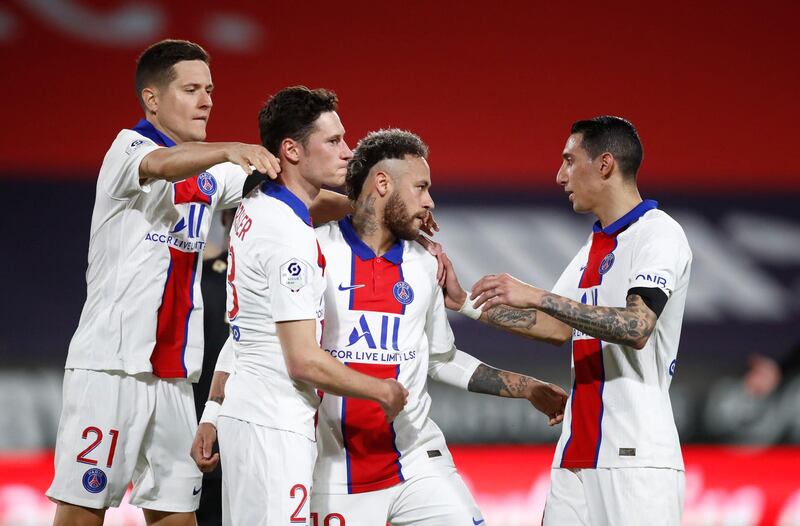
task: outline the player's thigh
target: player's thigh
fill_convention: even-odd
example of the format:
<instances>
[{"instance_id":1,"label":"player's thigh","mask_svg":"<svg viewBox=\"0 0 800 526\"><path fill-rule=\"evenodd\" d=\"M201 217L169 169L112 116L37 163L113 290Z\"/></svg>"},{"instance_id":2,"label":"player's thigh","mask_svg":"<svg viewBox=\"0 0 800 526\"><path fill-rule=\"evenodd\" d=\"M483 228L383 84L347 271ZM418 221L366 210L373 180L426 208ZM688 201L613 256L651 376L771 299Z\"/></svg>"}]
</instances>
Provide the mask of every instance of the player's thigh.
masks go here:
<instances>
[{"instance_id":1,"label":"player's thigh","mask_svg":"<svg viewBox=\"0 0 800 526\"><path fill-rule=\"evenodd\" d=\"M354 494L319 494L312 491L311 502L311 517L310 526L340 526L383 525L387 522L390 503L397 491L397 487L380 490Z\"/></svg>"},{"instance_id":2,"label":"player's thigh","mask_svg":"<svg viewBox=\"0 0 800 526\"><path fill-rule=\"evenodd\" d=\"M593 519L593 524L605 525L628 524L646 524L654 526L679 526L683 503L684 481L684 472L672 469L646 468L599 468L594 470L584 470L584 477L589 512Z\"/></svg>"},{"instance_id":3,"label":"player's thigh","mask_svg":"<svg viewBox=\"0 0 800 526\"><path fill-rule=\"evenodd\" d=\"M54 500L94 509L100 509L119 505L131 480L153 408L151 393L152 385L134 376L97 371L75 369L65 371L62 412L57 437L55 459L55 476L46 496Z\"/></svg>"},{"instance_id":4,"label":"player's thigh","mask_svg":"<svg viewBox=\"0 0 800 526\"><path fill-rule=\"evenodd\" d=\"M447 526L457 524L483 524L483 517L471 493L453 466L434 473L415 476L399 485L399 490L390 506L389 523L394 526L416 525L427 526Z\"/></svg>"},{"instance_id":5,"label":"player's thigh","mask_svg":"<svg viewBox=\"0 0 800 526\"><path fill-rule=\"evenodd\" d=\"M237 526L267 526L293 524L310 524L310 493L314 463L316 459L316 443L297 433L277 430L227 417L219 417L218 435L223 478L223 524Z\"/></svg>"},{"instance_id":6,"label":"player's thigh","mask_svg":"<svg viewBox=\"0 0 800 526\"><path fill-rule=\"evenodd\" d=\"M589 526L589 510L587 504L581 475L573 470L561 468L551 468L551 483L546 500L544 514L542 522L544 526L577 525Z\"/></svg>"},{"instance_id":7,"label":"player's thigh","mask_svg":"<svg viewBox=\"0 0 800 526\"><path fill-rule=\"evenodd\" d=\"M134 474L131 504L146 509L162 512L192 512L198 508L202 487L202 474L189 455L197 424L191 384L184 379L155 379L155 410L142 442L142 447Z\"/></svg>"}]
</instances>

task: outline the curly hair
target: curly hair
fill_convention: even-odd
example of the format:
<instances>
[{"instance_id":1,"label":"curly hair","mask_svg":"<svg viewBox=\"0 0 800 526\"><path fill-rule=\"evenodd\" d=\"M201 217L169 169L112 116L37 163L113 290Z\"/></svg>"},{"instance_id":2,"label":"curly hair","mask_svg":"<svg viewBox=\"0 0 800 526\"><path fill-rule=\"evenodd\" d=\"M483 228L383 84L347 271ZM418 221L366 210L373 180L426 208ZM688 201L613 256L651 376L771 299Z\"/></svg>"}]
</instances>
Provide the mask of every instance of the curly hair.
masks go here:
<instances>
[{"instance_id":1,"label":"curly hair","mask_svg":"<svg viewBox=\"0 0 800 526\"><path fill-rule=\"evenodd\" d=\"M394 128L392 129L383 129L371 132L360 140L353 152L353 158L349 161L346 179L346 188L348 197L354 201L360 196L364 182L373 166L386 159L402 159L407 155L428 159L428 146L415 134L407 131Z\"/></svg>"},{"instance_id":2,"label":"curly hair","mask_svg":"<svg viewBox=\"0 0 800 526\"><path fill-rule=\"evenodd\" d=\"M332 91L320 88L312 90L304 86L295 86L285 88L274 94L263 106L258 115L259 128L262 145L268 149L273 155L278 156L281 142L286 138L290 138L306 146L308 137L314 130L315 122L322 113L336 111L338 102L336 94Z\"/></svg>"},{"instance_id":3,"label":"curly hair","mask_svg":"<svg viewBox=\"0 0 800 526\"><path fill-rule=\"evenodd\" d=\"M156 43L148 47L138 58L135 76L135 87L140 104L144 110L145 105L141 95L143 88L150 86L166 86L175 79L177 75L174 69L175 64L182 61L200 60L207 64L211 61L208 53L198 44L188 41L167 39Z\"/></svg>"}]
</instances>

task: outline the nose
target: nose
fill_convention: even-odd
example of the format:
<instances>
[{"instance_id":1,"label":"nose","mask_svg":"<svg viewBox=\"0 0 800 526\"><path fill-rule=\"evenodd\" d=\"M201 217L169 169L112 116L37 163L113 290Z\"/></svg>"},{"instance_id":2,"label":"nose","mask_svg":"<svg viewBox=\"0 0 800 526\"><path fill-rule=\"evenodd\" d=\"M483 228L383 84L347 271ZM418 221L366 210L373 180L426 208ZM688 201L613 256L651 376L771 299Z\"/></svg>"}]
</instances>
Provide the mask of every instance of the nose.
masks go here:
<instances>
[{"instance_id":1,"label":"nose","mask_svg":"<svg viewBox=\"0 0 800 526\"><path fill-rule=\"evenodd\" d=\"M202 108L206 108L210 109L213 105L211 94L204 90L202 90L202 93L200 101L200 107Z\"/></svg>"},{"instance_id":2,"label":"nose","mask_svg":"<svg viewBox=\"0 0 800 526\"><path fill-rule=\"evenodd\" d=\"M565 170L563 164L562 165L559 169L556 176L556 181L558 185L564 186L568 183L568 178Z\"/></svg>"},{"instance_id":3,"label":"nose","mask_svg":"<svg viewBox=\"0 0 800 526\"><path fill-rule=\"evenodd\" d=\"M342 140L342 159L348 160L352 158L353 157L353 153L352 151L347 144L346 141Z\"/></svg>"},{"instance_id":4,"label":"nose","mask_svg":"<svg viewBox=\"0 0 800 526\"><path fill-rule=\"evenodd\" d=\"M422 206L427 210L432 210L436 207L435 206L434 202L430 193L426 191L425 196L423 200Z\"/></svg>"}]
</instances>

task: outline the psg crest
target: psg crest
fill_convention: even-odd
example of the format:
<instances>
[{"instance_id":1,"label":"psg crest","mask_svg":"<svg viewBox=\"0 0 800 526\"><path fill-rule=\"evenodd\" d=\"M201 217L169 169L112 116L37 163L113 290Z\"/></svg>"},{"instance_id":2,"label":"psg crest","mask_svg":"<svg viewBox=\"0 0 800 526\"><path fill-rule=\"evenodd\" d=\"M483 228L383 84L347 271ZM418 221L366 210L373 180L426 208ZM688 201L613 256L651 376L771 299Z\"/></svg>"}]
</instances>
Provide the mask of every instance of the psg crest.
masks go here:
<instances>
[{"instance_id":1,"label":"psg crest","mask_svg":"<svg viewBox=\"0 0 800 526\"><path fill-rule=\"evenodd\" d=\"M408 305L413 301L414 297L413 289L411 287L407 282L403 281L398 281L393 288L393 294L396 300L400 303L404 305Z\"/></svg>"},{"instance_id":2,"label":"psg crest","mask_svg":"<svg viewBox=\"0 0 800 526\"><path fill-rule=\"evenodd\" d=\"M608 253L603 259L600 264L599 268L599 272L601 275L607 273L613 265L615 258L614 253Z\"/></svg>"},{"instance_id":3,"label":"psg crest","mask_svg":"<svg viewBox=\"0 0 800 526\"><path fill-rule=\"evenodd\" d=\"M210 196L216 192L217 188L217 184L215 178L208 172L202 172L198 177L197 181L198 187L203 194Z\"/></svg>"},{"instance_id":4,"label":"psg crest","mask_svg":"<svg viewBox=\"0 0 800 526\"><path fill-rule=\"evenodd\" d=\"M89 492L95 494L104 490L107 484L107 476L103 471L97 468L91 468L83 475L82 482L85 489Z\"/></svg>"}]
</instances>

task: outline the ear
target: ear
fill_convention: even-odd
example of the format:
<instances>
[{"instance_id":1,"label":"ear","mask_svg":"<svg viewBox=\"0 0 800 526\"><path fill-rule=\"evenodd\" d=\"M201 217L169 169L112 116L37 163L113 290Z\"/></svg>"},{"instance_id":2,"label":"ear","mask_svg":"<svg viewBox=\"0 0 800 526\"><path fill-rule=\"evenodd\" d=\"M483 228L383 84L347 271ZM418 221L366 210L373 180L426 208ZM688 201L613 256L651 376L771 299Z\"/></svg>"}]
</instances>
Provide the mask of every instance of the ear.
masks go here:
<instances>
[{"instance_id":1,"label":"ear","mask_svg":"<svg viewBox=\"0 0 800 526\"><path fill-rule=\"evenodd\" d=\"M157 113L158 105L158 93L156 88L150 87L146 87L142 89L141 95L145 106L150 113Z\"/></svg>"},{"instance_id":2,"label":"ear","mask_svg":"<svg viewBox=\"0 0 800 526\"><path fill-rule=\"evenodd\" d=\"M611 176L614 170L615 166L615 160L612 154L608 152L604 152L599 158L599 170L602 178L607 179Z\"/></svg>"},{"instance_id":3,"label":"ear","mask_svg":"<svg viewBox=\"0 0 800 526\"><path fill-rule=\"evenodd\" d=\"M301 152L300 150L302 145L296 141L290 138L286 138L281 142L280 149L280 154L290 162L293 163L298 163L300 159Z\"/></svg>"},{"instance_id":4,"label":"ear","mask_svg":"<svg viewBox=\"0 0 800 526\"><path fill-rule=\"evenodd\" d=\"M392 181L390 176L384 171L377 171L374 176L374 182L376 190L380 197L384 197L391 191L392 187Z\"/></svg>"}]
</instances>

